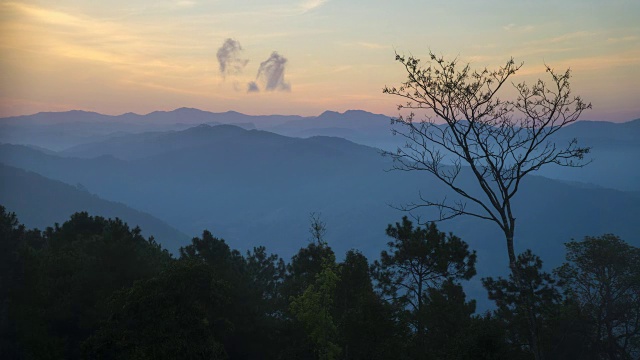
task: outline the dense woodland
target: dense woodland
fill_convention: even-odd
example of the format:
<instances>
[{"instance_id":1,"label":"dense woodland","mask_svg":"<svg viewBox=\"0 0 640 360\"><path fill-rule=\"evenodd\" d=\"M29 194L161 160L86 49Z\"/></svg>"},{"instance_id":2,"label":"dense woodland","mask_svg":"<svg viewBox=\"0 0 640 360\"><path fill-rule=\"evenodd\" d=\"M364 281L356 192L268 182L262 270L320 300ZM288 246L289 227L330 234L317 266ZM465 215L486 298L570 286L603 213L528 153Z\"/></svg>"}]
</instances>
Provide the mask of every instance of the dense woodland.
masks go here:
<instances>
[{"instance_id":1,"label":"dense woodland","mask_svg":"<svg viewBox=\"0 0 640 360\"><path fill-rule=\"evenodd\" d=\"M640 354L640 251L612 234L567 242L566 263L549 273L542 270L542 260L528 250L517 259L529 286L527 294L520 293L511 278L483 278L482 282L496 306L494 312L475 314L475 300L466 298L461 282L475 276L476 254L460 237L439 231L433 223L421 228L406 218L387 227L388 247L373 263L355 249L348 252L339 260L323 238L326 226L318 216L312 216L308 244L287 262L259 246L243 255L206 230L174 257L152 238L147 238L121 221L77 213L62 225L57 224L42 231L26 229L13 214L0 207L0 322L2 358L23 359L355 359L531 359L525 317L521 306L524 295L534 299L541 343L548 359L637 359Z\"/></svg>"}]
</instances>

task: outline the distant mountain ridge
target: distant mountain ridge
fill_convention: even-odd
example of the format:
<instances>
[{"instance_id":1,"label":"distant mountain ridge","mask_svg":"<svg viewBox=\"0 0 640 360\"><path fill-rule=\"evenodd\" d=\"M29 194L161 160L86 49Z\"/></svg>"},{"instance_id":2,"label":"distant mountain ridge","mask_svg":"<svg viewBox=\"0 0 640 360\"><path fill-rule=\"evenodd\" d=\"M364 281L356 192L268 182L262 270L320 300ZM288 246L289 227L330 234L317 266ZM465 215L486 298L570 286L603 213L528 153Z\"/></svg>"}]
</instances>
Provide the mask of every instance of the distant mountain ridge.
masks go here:
<instances>
[{"instance_id":1,"label":"distant mountain ridge","mask_svg":"<svg viewBox=\"0 0 640 360\"><path fill-rule=\"evenodd\" d=\"M359 110L348 110L342 113L328 110L317 116L279 115L248 115L233 111L217 113L184 107L169 111L155 111L144 115L132 113L117 115L106 115L88 111L76 110L61 112L45 112L29 115L0 118L0 128L5 134L0 137L0 142L23 144L27 139L22 132L35 131L34 126L41 126L40 130L54 131L48 127L54 125L63 126L64 131L58 135L69 135L64 132L74 133L78 136L95 137L84 142L94 141L96 136L105 136L121 131L134 133L152 131L181 130L198 124L231 124L249 128L253 126L258 129L274 132L289 136L305 136L322 135L313 131L322 131L324 135L341 135L348 134L350 140L377 147L389 143L391 117ZM640 129L640 119L622 123L611 123L603 121L580 121L568 127L564 130L580 136L589 136L596 132L600 136L612 133L617 140L621 137L631 140L631 134L637 134ZM40 146L54 150L61 150L60 143L56 149L35 142L45 142L44 139L31 139L31 145ZM79 144L81 140L69 136L67 147ZM74 129L68 127L71 123L80 128Z\"/></svg>"},{"instance_id":2,"label":"distant mountain ridge","mask_svg":"<svg viewBox=\"0 0 640 360\"><path fill-rule=\"evenodd\" d=\"M64 157L72 154L46 154L25 146L0 145L0 162L27 169L70 184L81 183L100 197L121 202L154 215L192 236L206 228L225 238L240 249L260 244L282 253L287 254L307 238L308 214L314 211L324 213L329 229L329 236L338 253L354 247L374 256L387 240L383 230L389 222L397 221L404 213L391 208L388 204L400 205L416 199L419 192L438 198L448 194L442 185L424 173L388 172L390 160L382 157L376 149L333 137L292 138L264 131L243 129L232 126L205 126L179 131L133 135L118 144L115 138L77 151L97 156L89 158ZM640 202L635 194L594 187L581 186L531 175L526 181L517 201L520 248L532 247L550 260L562 254L562 241L608 232L618 233L633 243L640 230L638 222L633 220L640 214ZM490 239L499 236L490 224L462 218L443 224L443 229L455 232L473 244L487 258L503 259L500 251L492 255L495 249L502 249L502 244Z\"/></svg>"},{"instance_id":3,"label":"distant mountain ridge","mask_svg":"<svg viewBox=\"0 0 640 360\"><path fill-rule=\"evenodd\" d=\"M95 143L111 144L116 157L146 156L144 150L138 154L125 154L116 147L128 148L127 142L141 140L134 134L145 134L145 141L155 141L154 136L163 137L167 131L177 132L203 124L211 126L229 124L248 129L263 130L291 137L306 138L316 136L328 136L341 137L357 143L392 151L403 144L403 138L391 134L390 118L386 115L374 114L360 110L350 110L343 113L328 110L315 117L271 115L267 116L254 116L232 111L221 113L215 113L189 108L182 108L171 111L157 111L144 115L130 113L114 116L82 111L74 111L58 113L43 113L27 116L0 119L0 142L22 144L60 151L66 155L89 157L100 154L90 149L96 148ZM601 121L580 121L564 128L556 134L555 139L561 145L577 137L579 145L592 147L592 152L587 155L587 161L593 160L590 165L580 169L546 168L538 174L548 177L568 181L574 181L627 191L640 191L640 167L634 165L640 154L640 119L622 123L613 123ZM168 144L168 146L181 146L178 144Z\"/></svg>"},{"instance_id":4,"label":"distant mountain ridge","mask_svg":"<svg viewBox=\"0 0 640 360\"><path fill-rule=\"evenodd\" d=\"M228 123L245 128L256 128L255 121L262 127L269 127L304 117L283 115L255 116L247 115L235 112L214 113L191 108L180 108L172 111L155 111L145 115L130 113L119 115L105 115L97 113L77 110L62 112L47 112L30 115L0 118L0 143L24 144L37 146L57 151L81 144L107 139L111 137L135 133L156 131L183 130L192 126L202 124L215 125Z\"/></svg>"},{"instance_id":5,"label":"distant mountain ridge","mask_svg":"<svg viewBox=\"0 0 640 360\"><path fill-rule=\"evenodd\" d=\"M108 115L90 111L74 110L59 112L42 112L31 115L24 115L0 118L0 124L10 124L14 125L26 123L44 125L50 125L68 123L97 122L128 123L138 122L153 123L157 125L171 125L177 123L192 124L209 123L220 123L220 119L230 124L243 123L250 123L256 119L263 119L264 124L271 126L293 120L301 119L306 117L295 115L248 115L234 111L230 111L218 113L201 110L193 108L182 107L169 111L155 111L145 114L139 114L130 112L119 115Z\"/></svg>"},{"instance_id":6,"label":"distant mountain ridge","mask_svg":"<svg viewBox=\"0 0 640 360\"><path fill-rule=\"evenodd\" d=\"M114 116L82 111L47 113L0 119L0 143L21 144L59 151L66 155L89 157L99 154L91 150L96 142L109 143L116 147L128 148L127 139L141 139L130 135L145 133L148 141L154 141L154 136L162 137L166 131L181 131L202 124L211 126L229 124L248 129L263 130L291 137L306 138L316 136L328 136L341 137L357 143L391 151L404 145L402 136L392 136L389 116L358 110L350 110L343 113L328 110L315 117L306 117L291 115L252 116L233 111L221 113L215 113L189 108L180 108L172 111L157 111L144 115L130 113ZM640 118L624 123L613 123L601 121L579 121L560 130L554 138L560 145L576 138L580 146L590 146L592 150L585 160L593 162L584 168L546 168L537 174L552 178L589 184L627 191L640 191L640 167L635 166L640 153ZM116 157L124 157L122 150ZM144 151L135 156L140 157L144 155Z\"/></svg>"},{"instance_id":7,"label":"distant mountain ridge","mask_svg":"<svg viewBox=\"0 0 640 360\"><path fill-rule=\"evenodd\" d=\"M89 193L79 186L74 186L44 177L38 174L2 164L0 164L0 203L10 211L15 212L22 223L29 227L35 227L42 230L56 223L62 223L68 220L71 214L81 211L86 211L90 214L113 218L117 217L128 223L131 227L140 226L144 236L153 235L157 241L174 253L189 240L188 236L151 215L132 209L124 204L108 201Z\"/></svg>"},{"instance_id":8,"label":"distant mountain ridge","mask_svg":"<svg viewBox=\"0 0 640 360\"><path fill-rule=\"evenodd\" d=\"M249 123L260 119L260 126L275 126L297 120L316 120L325 122L336 121L363 121L369 124L374 118L386 119L387 123L392 118L386 115L373 113L362 110L348 110L342 113L330 110L325 111L317 116L285 115L250 115L235 111L213 112L192 108L182 107L168 111L155 111L145 114L139 114L130 112L119 115L108 115L90 111L80 110L73 110L57 112L42 112L30 115L24 115L5 117L0 118L0 124L30 123L45 124L55 124L75 122L95 121L127 122L132 120L153 122L157 124L173 124L177 122L183 122L191 125L196 124L214 122L221 120L226 124L233 124L245 122ZM596 126L600 124L621 125L632 127L637 130L640 125L640 118L618 123L599 120L589 120L579 121L569 126Z\"/></svg>"}]
</instances>

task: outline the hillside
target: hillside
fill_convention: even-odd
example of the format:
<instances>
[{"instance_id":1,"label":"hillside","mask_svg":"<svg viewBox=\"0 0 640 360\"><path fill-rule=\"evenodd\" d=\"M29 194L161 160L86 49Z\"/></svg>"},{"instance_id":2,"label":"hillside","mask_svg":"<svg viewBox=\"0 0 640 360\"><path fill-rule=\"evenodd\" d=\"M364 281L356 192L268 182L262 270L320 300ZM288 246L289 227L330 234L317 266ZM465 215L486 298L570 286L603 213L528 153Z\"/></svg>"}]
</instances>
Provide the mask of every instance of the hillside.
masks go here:
<instances>
[{"instance_id":1,"label":"hillside","mask_svg":"<svg viewBox=\"0 0 640 360\"><path fill-rule=\"evenodd\" d=\"M177 249L189 241L187 236L160 220L148 214L133 209L123 204L105 200L84 190L79 186L74 186L46 178L35 173L0 164L0 204L4 205L8 210L16 213L22 223L29 227L34 227L42 229L55 223L62 223L68 220L71 214L80 211L86 211L92 215L97 215L113 218L118 217L133 227L138 226L143 230L142 235L147 236L153 236L169 250L176 253Z\"/></svg>"},{"instance_id":2,"label":"hillside","mask_svg":"<svg viewBox=\"0 0 640 360\"><path fill-rule=\"evenodd\" d=\"M388 205L402 205L418 198L418 193L438 199L449 195L441 185L426 174L414 172L387 172L392 164L375 149L333 137L292 138L261 131L219 126L200 126L186 130L154 135L131 136L116 146L109 142L96 143L82 151L102 156L85 159L46 154L30 148L7 145L0 146L0 162L24 168L70 184L81 183L98 196L123 203L154 215L191 236L206 228L242 250L260 244L287 257L308 240L308 217L311 212L320 212L328 225L327 239L339 254L351 248L357 248L374 258L387 241L384 231L387 224L397 221L405 214ZM532 176L524 184L516 200L518 251L530 247L553 266L563 257L563 243L573 238L614 232L633 244L638 244L640 200L631 193L573 184ZM440 224L443 230L455 232L479 251L481 276L505 272L506 260L499 232L490 224L467 218L462 218ZM114 155L126 157L117 160Z\"/></svg>"}]
</instances>

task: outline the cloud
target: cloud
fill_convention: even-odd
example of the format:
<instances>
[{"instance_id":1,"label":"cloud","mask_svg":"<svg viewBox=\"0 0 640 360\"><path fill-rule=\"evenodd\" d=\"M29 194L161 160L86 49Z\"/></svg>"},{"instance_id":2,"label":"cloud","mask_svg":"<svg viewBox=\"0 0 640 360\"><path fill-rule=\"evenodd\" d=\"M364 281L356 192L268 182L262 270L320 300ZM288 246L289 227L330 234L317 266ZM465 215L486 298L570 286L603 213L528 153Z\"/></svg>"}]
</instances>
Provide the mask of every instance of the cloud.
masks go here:
<instances>
[{"instance_id":1,"label":"cloud","mask_svg":"<svg viewBox=\"0 0 640 360\"><path fill-rule=\"evenodd\" d=\"M390 46L376 43L366 42L359 42L356 44L363 48L376 50L379 49L383 49L387 50L390 49Z\"/></svg>"},{"instance_id":2,"label":"cloud","mask_svg":"<svg viewBox=\"0 0 640 360\"><path fill-rule=\"evenodd\" d=\"M250 60L240 58L240 54L242 50L240 43L236 40L228 38L218 50L216 55L219 63L220 71L223 75L240 73Z\"/></svg>"},{"instance_id":3,"label":"cloud","mask_svg":"<svg viewBox=\"0 0 640 360\"><path fill-rule=\"evenodd\" d=\"M622 37L616 37L618 38L611 37L607 38L607 42L609 43L613 43L628 42L638 40L638 37L636 36L626 36Z\"/></svg>"},{"instance_id":4,"label":"cloud","mask_svg":"<svg viewBox=\"0 0 640 360\"><path fill-rule=\"evenodd\" d=\"M534 26L530 25L523 25L519 26L513 23L508 24L502 27L504 31L511 32L530 32L534 30Z\"/></svg>"},{"instance_id":5,"label":"cloud","mask_svg":"<svg viewBox=\"0 0 640 360\"><path fill-rule=\"evenodd\" d=\"M577 39L583 38L581 39L592 37L597 34L585 31L579 31L577 32L567 33L556 37L547 39L541 40L541 43L561 43L569 41L573 42Z\"/></svg>"},{"instance_id":6,"label":"cloud","mask_svg":"<svg viewBox=\"0 0 640 360\"><path fill-rule=\"evenodd\" d=\"M264 87L266 91L291 91L290 83L285 82L284 77L285 66L288 60L274 51L269 58L261 63L257 74L256 79L264 82Z\"/></svg>"},{"instance_id":7,"label":"cloud","mask_svg":"<svg viewBox=\"0 0 640 360\"><path fill-rule=\"evenodd\" d=\"M260 91L258 86L256 82L254 81L252 81L248 83L247 93L255 92L259 92Z\"/></svg>"},{"instance_id":8,"label":"cloud","mask_svg":"<svg viewBox=\"0 0 640 360\"><path fill-rule=\"evenodd\" d=\"M191 0L179 0L175 2L174 5L177 8L188 8L192 7L196 5L196 2Z\"/></svg>"},{"instance_id":9,"label":"cloud","mask_svg":"<svg viewBox=\"0 0 640 360\"><path fill-rule=\"evenodd\" d=\"M315 9L326 3L327 0L305 0L300 6L303 12L307 12Z\"/></svg>"}]
</instances>

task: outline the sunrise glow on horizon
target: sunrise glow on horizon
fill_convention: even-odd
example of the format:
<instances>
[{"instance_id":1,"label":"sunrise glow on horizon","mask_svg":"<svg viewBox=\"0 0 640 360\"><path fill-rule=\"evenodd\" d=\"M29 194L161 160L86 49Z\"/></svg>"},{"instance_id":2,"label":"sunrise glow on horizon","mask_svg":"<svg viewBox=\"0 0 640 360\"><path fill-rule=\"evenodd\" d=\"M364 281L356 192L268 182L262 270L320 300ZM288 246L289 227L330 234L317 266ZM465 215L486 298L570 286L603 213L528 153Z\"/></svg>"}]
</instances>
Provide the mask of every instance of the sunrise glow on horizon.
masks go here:
<instances>
[{"instance_id":1,"label":"sunrise glow on horizon","mask_svg":"<svg viewBox=\"0 0 640 360\"><path fill-rule=\"evenodd\" d=\"M381 93L384 85L397 85L406 78L401 65L394 61L395 52L426 59L429 49L448 58L456 57L479 68L500 66L510 58L526 63L513 81L532 81L545 78L544 63L558 70L572 68L572 91L594 105L581 117L586 120L626 121L640 118L640 1L542 1L527 3L502 0L441 2L431 1L352 1L322 0L258 1L152 0L99 2L72 0L50 1L0 1L0 117L48 111L85 110L115 115L130 112L142 113L188 107L216 112L235 111L253 115L272 114L318 115L326 110L342 111L357 109L394 116L399 99Z\"/></svg>"}]
</instances>

